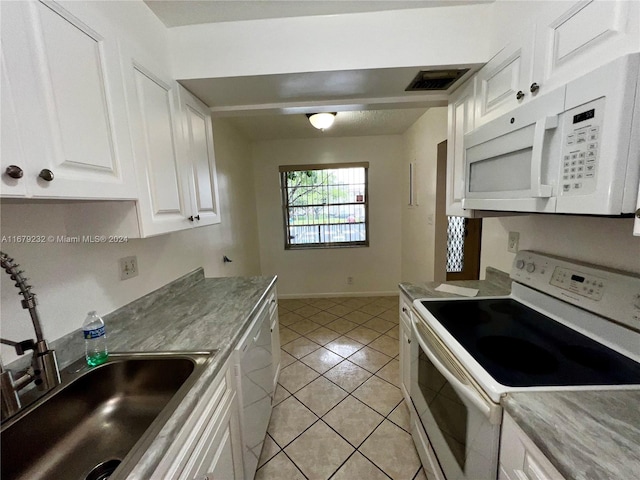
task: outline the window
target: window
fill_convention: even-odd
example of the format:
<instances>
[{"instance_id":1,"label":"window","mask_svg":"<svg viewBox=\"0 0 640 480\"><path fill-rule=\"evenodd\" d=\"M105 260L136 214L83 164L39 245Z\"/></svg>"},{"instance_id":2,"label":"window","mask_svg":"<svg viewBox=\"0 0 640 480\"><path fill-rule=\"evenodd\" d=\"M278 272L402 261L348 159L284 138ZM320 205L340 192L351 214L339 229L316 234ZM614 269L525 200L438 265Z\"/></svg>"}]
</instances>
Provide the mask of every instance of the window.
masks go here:
<instances>
[{"instance_id":1,"label":"window","mask_svg":"<svg viewBox=\"0 0 640 480\"><path fill-rule=\"evenodd\" d=\"M367 187L368 163L348 163L350 164L296 165L280 167L280 174L286 249L368 246L368 194Z\"/></svg>"}]
</instances>

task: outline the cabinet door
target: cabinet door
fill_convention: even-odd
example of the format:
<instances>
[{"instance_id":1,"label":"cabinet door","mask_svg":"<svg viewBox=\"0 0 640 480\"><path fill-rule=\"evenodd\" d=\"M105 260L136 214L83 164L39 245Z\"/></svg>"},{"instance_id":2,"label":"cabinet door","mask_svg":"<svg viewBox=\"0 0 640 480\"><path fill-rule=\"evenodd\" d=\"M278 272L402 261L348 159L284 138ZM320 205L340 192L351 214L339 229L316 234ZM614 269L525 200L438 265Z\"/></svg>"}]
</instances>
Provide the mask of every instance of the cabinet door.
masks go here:
<instances>
[{"instance_id":1,"label":"cabinet door","mask_svg":"<svg viewBox=\"0 0 640 480\"><path fill-rule=\"evenodd\" d=\"M243 478L242 455L242 446L240 440L240 431L236 397L234 394L225 405L224 409L212 417L207 428L193 454L190 462L179 478L187 480L195 479L200 480L206 478L211 480L218 479L239 480Z\"/></svg>"},{"instance_id":2,"label":"cabinet door","mask_svg":"<svg viewBox=\"0 0 640 480\"><path fill-rule=\"evenodd\" d=\"M410 300L401 295L400 308L399 337L400 365L401 389L406 401L411 404L409 393L411 380L410 369L411 361L410 357L412 332L411 321L411 313Z\"/></svg>"},{"instance_id":3,"label":"cabinet door","mask_svg":"<svg viewBox=\"0 0 640 480\"><path fill-rule=\"evenodd\" d=\"M640 236L640 183L638 187L637 208L635 215L633 234L635 236Z\"/></svg>"},{"instance_id":4,"label":"cabinet door","mask_svg":"<svg viewBox=\"0 0 640 480\"><path fill-rule=\"evenodd\" d=\"M531 77L533 53L533 26L530 31L524 32L518 43L513 43L505 47L478 72L476 79L477 83L475 126L475 128L509 111L529 99L531 95L528 89L531 83ZM517 92L523 92L521 97Z\"/></svg>"},{"instance_id":5,"label":"cabinet door","mask_svg":"<svg viewBox=\"0 0 640 480\"><path fill-rule=\"evenodd\" d=\"M505 413L502 426L501 435L499 459L500 480L517 479L540 480L564 480L564 478L542 452L514 421L511 416Z\"/></svg>"},{"instance_id":6,"label":"cabinet door","mask_svg":"<svg viewBox=\"0 0 640 480\"><path fill-rule=\"evenodd\" d=\"M559 2L556 7L545 8L545 12L537 21L533 81L540 86L539 93L550 91L618 57L638 50L640 43L639 25L640 21L640 3L621 0L593 0L586 1Z\"/></svg>"},{"instance_id":7,"label":"cabinet door","mask_svg":"<svg viewBox=\"0 0 640 480\"><path fill-rule=\"evenodd\" d=\"M191 172L189 186L191 197L191 214L194 218L194 226L200 226L220 223L219 200L218 194L211 117L208 107L180 85L179 92L183 122L183 133L185 152L191 166Z\"/></svg>"},{"instance_id":8,"label":"cabinet door","mask_svg":"<svg viewBox=\"0 0 640 480\"><path fill-rule=\"evenodd\" d=\"M5 197L24 197L26 193L25 179L24 177L25 161L19 134L18 125L16 121L16 111L12 93L13 87L10 82L6 69L6 64L3 52L0 52L1 76L0 95L1 99L0 110L2 117L1 121L0 156L1 180L1 195ZM21 174L23 178L14 178Z\"/></svg>"},{"instance_id":9,"label":"cabinet door","mask_svg":"<svg viewBox=\"0 0 640 480\"><path fill-rule=\"evenodd\" d=\"M474 128L475 112L474 108L475 98L475 79L472 79L451 96L448 106L448 130L447 153L447 176L446 189L447 199L446 214L450 216L456 216L473 217L473 210L462 210L462 199L464 195L464 135Z\"/></svg>"},{"instance_id":10,"label":"cabinet door","mask_svg":"<svg viewBox=\"0 0 640 480\"><path fill-rule=\"evenodd\" d=\"M9 71L19 81L13 84L20 129L28 167L27 189L30 196L56 198L94 198L135 199L137 193L116 36L107 20L80 5L68 4L70 11L53 2L18 2L27 34L22 44L2 44L7 56L18 57L8 61ZM53 173L47 180L38 175L45 169ZM3 4L3 17L6 12Z\"/></svg>"},{"instance_id":11,"label":"cabinet door","mask_svg":"<svg viewBox=\"0 0 640 480\"><path fill-rule=\"evenodd\" d=\"M270 315L271 331L271 339L273 362L273 389L274 395L276 390L280 371L281 355L279 329L279 322L277 302L277 297L274 291L273 297L270 300L270 305L271 311Z\"/></svg>"},{"instance_id":12,"label":"cabinet door","mask_svg":"<svg viewBox=\"0 0 640 480\"><path fill-rule=\"evenodd\" d=\"M178 157L177 134L181 128L176 110L177 97L176 92L177 83L165 75L161 75L159 67L150 65L149 59L141 60L143 54L135 51L133 46L127 46L126 51L134 55L129 54L123 66L125 83L126 84L133 144L139 187L139 201L137 206L142 237L170 232L192 227L187 214L189 199L188 186L183 164Z\"/></svg>"}]
</instances>

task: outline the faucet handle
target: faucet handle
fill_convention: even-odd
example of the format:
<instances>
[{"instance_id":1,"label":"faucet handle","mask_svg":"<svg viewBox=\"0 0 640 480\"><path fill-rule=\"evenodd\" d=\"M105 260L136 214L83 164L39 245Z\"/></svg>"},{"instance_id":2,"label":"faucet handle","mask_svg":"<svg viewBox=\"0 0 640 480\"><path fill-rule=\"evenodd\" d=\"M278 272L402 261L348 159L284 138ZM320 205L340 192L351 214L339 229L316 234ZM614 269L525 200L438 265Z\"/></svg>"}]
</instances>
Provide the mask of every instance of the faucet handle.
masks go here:
<instances>
[{"instance_id":1,"label":"faucet handle","mask_svg":"<svg viewBox=\"0 0 640 480\"><path fill-rule=\"evenodd\" d=\"M17 342L3 338L0 338L0 343L6 344L14 347L17 355L24 355L25 352L29 350L35 350L36 344L34 340L30 339L19 342Z\"/></svg>"}]
</instances>

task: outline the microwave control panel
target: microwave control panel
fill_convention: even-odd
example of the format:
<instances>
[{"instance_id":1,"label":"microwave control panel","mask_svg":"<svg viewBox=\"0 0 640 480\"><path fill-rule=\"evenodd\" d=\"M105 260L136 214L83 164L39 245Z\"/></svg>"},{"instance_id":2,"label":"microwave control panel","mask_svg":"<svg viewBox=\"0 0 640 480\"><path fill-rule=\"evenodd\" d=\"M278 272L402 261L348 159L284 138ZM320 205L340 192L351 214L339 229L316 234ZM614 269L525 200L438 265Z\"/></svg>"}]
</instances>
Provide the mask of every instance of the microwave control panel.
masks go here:
<instances>
[{"instance_id":1,"label":"microwave control panel","mask_svg":"<svg viewBox=\"0 0 640 480\"><path fill-rule=\"evenodd\" d=\"M600 146L600 141L602 137L602 118L604 110L604 97L564 112L563 128L562 162L560 170L559 194L563 196L570 195L581 195L595 192L598 169Z\"/></svg>"}]
</instances>

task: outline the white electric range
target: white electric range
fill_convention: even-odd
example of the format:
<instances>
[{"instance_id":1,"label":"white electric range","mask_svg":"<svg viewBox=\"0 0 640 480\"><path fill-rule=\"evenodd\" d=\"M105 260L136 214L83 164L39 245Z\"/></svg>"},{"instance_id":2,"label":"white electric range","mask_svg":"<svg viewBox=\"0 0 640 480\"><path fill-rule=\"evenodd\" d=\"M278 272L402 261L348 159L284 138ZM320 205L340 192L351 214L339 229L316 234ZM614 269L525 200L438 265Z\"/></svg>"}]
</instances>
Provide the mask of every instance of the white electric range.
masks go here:
<instances>
[{"instance_id":1,"label":"white electric range","mask_svg":"<svg viewBox=\"0 0 640 480\"><path fill-rule=\"evenodd\" d=\"M640 389L640 276L528 251L520 251L514 261L511 277L514 281L511 295L502 297L414 300L413 333L410 395L434 454L447 480L496 480L497 473L500 425L502 418L501 397L511 392L561 390Z\"/></svg>"}]
</instances>

